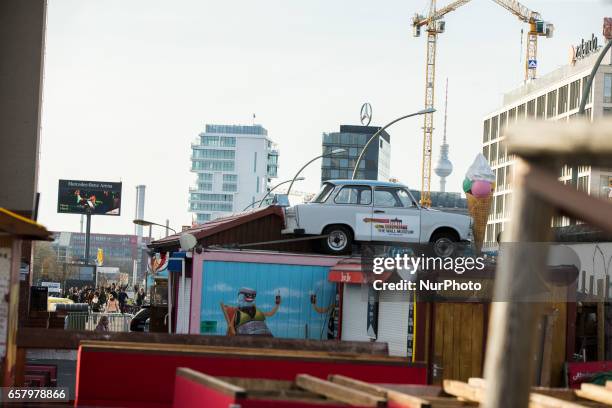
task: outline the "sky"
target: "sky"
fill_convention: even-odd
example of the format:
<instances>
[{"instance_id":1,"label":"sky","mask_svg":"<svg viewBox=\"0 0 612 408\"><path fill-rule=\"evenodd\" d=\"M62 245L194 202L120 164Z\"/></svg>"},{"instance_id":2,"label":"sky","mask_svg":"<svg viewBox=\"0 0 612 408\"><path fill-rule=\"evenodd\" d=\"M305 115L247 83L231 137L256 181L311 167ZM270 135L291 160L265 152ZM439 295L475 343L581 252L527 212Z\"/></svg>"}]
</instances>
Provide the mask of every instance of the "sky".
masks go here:
<instances>
[{"instance_id":1,"label":"sky","mask_svg":"<svg viewBox=\"0 0 612 408\"><path fill-rule=\"evenodd\" d=\"M413 38L411 22L414 13L427 13L429 0L296 0L220 1L198 0L48 0L39 175L39 221L52 230L79 231L80 215L57 214L58 179L123 182L122 214L118 217L100 216L92 217L92 233L134 233L135 185L146 184L145 219L164 224L167 218L174 229L191 224L192 215L188 211L188 190L196 176L190 172L191 144L207 123L253 124L253 113L280 149L279 181L290 179L303 163L321 153L321 133L337 131L340 124L359 124L360 105L368 101L373 107L372 125L381 126L398 117L424 108L425 36ZM447 191L461 191L461 182L468 167L481 150L482 117L501 106L503 93L520 86L524 76L521 31L526 26L492 0L474 0L446 16L446 32L438 37L433 155L434 166L442 136L444 109L444 81L449 80L447 136L454 170L447 183ZM526 0L522 2L556 26L554 38L539 40L539 76L568 63L570 46L601 32L603 17L612 14L612 2L605 0ZM415 189L421 189L422 118L410 118L391 127L391 175ZM299 191L317 192L320 182L320 163L314 163L303 174L306 179L296 186ZM432 190L438 190L438 177L432 176ZM438 9L451 2L438 0ZM162 236L161 228L153 236Z\"/></svg>"}]
</instances>

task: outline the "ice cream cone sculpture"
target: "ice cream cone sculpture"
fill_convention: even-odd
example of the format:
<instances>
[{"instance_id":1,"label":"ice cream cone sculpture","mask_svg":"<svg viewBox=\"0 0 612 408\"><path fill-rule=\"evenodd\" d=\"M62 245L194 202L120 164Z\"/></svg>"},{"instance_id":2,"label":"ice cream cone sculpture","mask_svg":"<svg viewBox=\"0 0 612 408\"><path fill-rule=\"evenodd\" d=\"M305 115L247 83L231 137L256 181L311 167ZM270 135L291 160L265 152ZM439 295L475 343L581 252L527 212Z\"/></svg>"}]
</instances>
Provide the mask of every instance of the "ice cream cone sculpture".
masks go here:
<instances>
[{"instance_id":1,"label":"ice cream cone sculpture","mask_svg":"<svg viewBox=\"0 0 612 408\"><path fill-rule=\"evenodd\" d=\"M484 241L487 222L493 197L493 191L495 187L495 175L484 156L480 153L471 165L466 174L463 184L463 189L467 197L468 210L473 220L472 226L474 238L474 244L477 251L481 250Z\"/></svg>"}]
</instances>

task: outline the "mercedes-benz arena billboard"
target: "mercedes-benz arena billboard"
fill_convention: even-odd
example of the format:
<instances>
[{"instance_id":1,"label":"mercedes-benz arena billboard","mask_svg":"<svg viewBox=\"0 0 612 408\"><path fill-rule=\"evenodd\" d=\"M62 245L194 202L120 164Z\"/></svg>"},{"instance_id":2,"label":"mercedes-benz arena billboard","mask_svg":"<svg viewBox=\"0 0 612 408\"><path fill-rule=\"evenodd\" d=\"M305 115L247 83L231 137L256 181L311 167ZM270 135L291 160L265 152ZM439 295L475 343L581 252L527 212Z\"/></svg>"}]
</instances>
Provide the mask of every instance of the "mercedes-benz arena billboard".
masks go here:
<instances>
[{"instance_id":1,"label":"mercedes-benz arena billboard","mask_svg":"<svg viewBox=\"0 0 612 408\"><path fill-rule=\"evenodd\" d=\"M59 180L58 197L58 213L85 214L89 212L93 215L112 215L119 216L121 205L121 193L122 183L90 181L66 180Z\"/></svg>"}]
</instances>

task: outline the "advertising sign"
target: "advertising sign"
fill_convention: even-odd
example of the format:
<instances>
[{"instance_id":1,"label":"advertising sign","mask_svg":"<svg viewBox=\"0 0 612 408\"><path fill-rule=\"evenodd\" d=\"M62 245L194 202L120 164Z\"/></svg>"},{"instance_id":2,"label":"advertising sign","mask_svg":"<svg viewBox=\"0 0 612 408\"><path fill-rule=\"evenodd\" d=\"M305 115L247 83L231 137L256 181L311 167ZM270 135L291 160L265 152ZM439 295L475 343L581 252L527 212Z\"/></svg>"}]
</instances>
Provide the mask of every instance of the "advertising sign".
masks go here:
<instances>
[{"instance_id":1,"label":"advertising sign","mask_svg":"<svg viewBox=\"0 0 612 408\"><path fill-rule=\"evenodd\" d=\"M89 181L65 180L59 180L58 197L58 213L85 214L89 212L93 215L120 215L122 183Z\"/></svg>"},{"instance_id":2,"label":"advertising sign","mask_svg":"<svg viewBox=\"0 0 612 408\"><path fill-rule=\"evenodd\" d=\"M604 37L608 40L612 40L612 18L608 17L606 17L605 19L604 17L603 33Z\"/></svg>"}]
</instances>

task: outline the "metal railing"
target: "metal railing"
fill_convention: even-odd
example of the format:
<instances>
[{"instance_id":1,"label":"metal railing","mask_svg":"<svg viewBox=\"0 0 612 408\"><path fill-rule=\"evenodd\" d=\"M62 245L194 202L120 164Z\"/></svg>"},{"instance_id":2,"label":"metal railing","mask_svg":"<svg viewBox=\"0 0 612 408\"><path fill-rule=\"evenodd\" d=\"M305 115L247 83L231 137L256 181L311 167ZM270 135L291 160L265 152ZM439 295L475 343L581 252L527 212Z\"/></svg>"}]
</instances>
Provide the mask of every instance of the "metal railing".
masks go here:
<instances>
[{"instance_id":1,"label":"metal railing","mask_svg":"<svg viewBox=\"0 0 612 408\"><path fill-rule=\"evenodd\" d=\"M108 318L108 331L115 332L130 332L130 324L134 315L130 314L112 313L96 313L92 312L88 313L80 312L74 312L68 314L65 318L64 325L64 329L69 330L81 330L94 331L98 325L102 317L105 316Z\"/></svg>"}]
</instances>

